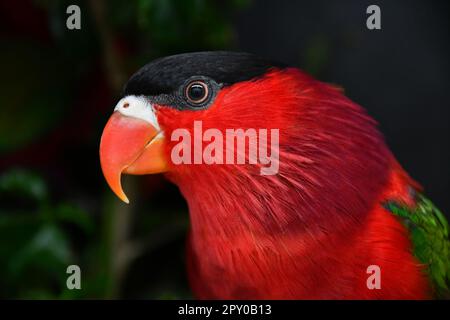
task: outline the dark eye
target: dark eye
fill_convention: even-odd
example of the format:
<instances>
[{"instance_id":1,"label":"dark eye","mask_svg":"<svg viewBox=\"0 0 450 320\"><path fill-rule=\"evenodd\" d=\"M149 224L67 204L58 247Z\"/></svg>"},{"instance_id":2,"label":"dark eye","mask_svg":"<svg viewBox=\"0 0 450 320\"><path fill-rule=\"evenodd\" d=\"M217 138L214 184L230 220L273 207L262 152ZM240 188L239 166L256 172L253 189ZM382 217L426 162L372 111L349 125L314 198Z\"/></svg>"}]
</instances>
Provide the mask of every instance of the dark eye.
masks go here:
<instances>
[{"instance_id":1,"label":"dark eye","mask_svg":"<svg viewBox=\"0 0 450 320\"><path fill-rule=\"evenodd\" d=\"M193 81L188 84L185 89L185 96L188 101L192 104L197 105L201 104L207 100L209 95L209 90L208 86L205 82L201 81Z\"/></svg>"}]
</instances>

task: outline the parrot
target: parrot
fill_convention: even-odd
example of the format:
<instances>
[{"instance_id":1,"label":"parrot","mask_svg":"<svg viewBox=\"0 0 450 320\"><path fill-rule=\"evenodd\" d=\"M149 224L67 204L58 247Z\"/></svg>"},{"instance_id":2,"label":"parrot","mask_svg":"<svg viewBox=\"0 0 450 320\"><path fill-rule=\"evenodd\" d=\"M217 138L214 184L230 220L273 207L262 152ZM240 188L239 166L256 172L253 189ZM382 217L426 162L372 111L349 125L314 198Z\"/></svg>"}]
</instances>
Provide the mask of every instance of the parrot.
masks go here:
<instances>
[{"instance_id":1,"label":"parrot","mask_svg":"<svg viewBox=\"0 0 450 320\"><path fill-rule=\"evenodd\" d=\"M186 243L186 266L189 284L196 299L284 299L289 300L312 299L316 300L405 299L431 299L448 296L450 272L450 248L448 224L444 215L426 196L421 185L410 177L393 155L378 128L378 123L358 104L346 97L342 88L317 80L299 68L248 53L233 51L203 51L183 53L159 58L148 63L130 77L102 133L99 151L102 172L109 187L123 202L130 203L121 185L122 174L145 175L160 173L177 186L187 203L189 214L189 227ZM260 170L267 165L263 157L251 160L250 147L255 147L251 134L261 129L279 134L259 141L259 146L275 143L271 152L277 169L267 175ZM180 138L180 131L193 137L198 123L202 125L203 139L199 142ZM229 129L242 130L233 143L218 147ZM248 142L243 148L230 148L237 142L238 136ZM179 161L176 156L192 159L198 156L206 161ZM234 161L218 161L230 150ZM208 153L205 146L217 142L213 151ZM235 161L244 152L244 161Z\"/></svg>"}]
</instances>

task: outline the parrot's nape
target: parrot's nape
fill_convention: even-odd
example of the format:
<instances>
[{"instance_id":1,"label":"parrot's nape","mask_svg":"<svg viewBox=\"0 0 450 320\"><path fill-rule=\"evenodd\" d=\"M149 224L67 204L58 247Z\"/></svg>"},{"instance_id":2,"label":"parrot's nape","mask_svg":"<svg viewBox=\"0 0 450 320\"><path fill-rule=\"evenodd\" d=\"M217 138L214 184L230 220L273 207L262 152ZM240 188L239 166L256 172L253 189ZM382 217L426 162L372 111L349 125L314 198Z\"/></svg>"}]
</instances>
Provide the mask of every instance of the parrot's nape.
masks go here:
<instances>
[{"instance_id":1,"label":"parrot's nape","mask_svg":"<svg viewBox=\"0 0 450 320\"><path fill-rule=\"evenodd\" d=\"M448 294L450 267L450 249L447 220L423 194L421 187L401 168L386 145L374 122L360 106L345 97L340 89L313 79L298 69L263 59L250 54L231 52L200 52L176 55L156 60L143 67L129 79L102 136L100 148L100 156L103 173L112 190L124 201L129 202L119 182L122 174L148 174L164 172L168 179L177 185L188 203L191 223L188 244L187 261L190 284L196 297L204 299L425 299ZM230 146L218 147L219 132L225 136L229 129L277 131L277 171L273 174L261 174L262 163L247 161L240 163L209 161L181 163L174 161L174 155L193 150L192 158L205 156L204 148L215 139L214 160L224 157ZM191 140L180 141L180 132L196 136L194 124L200 122L206 139L197 145ZM372 283L370 270L377 270L376 286ZM250 150L251 143L244 148L244 154ZM237 147L232 156L240 156ZM253 157L245 154L245 161ZM215 133L208 138L206 132Z\"/></svg>"}]
</instances>

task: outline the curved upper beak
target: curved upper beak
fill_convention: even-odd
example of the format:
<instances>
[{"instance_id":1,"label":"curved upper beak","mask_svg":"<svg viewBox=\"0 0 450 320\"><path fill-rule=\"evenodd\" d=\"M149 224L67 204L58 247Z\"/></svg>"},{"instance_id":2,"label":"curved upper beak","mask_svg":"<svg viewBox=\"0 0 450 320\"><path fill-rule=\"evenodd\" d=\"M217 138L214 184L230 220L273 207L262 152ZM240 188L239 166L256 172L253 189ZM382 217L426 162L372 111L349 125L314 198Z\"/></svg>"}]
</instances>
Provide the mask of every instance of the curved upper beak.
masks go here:
<instances>
[{"instance_id":1,"label":"curved upper beak","mask_svg":"<svg viewBox=\"0 0 450 320\"><path fill-rule=\"evenodd\" d=\"M105 126L101 139L100 148L100 160L103 173L107 182L115 194L124 202L130 203L122 188L121 181L121 177L122 173L139 175L146 174L160 173L167 171L167 163L164 156L164 136L156 127L147 121L135 117L124 115L116 110Z\"/></svg>"}]
</instances>

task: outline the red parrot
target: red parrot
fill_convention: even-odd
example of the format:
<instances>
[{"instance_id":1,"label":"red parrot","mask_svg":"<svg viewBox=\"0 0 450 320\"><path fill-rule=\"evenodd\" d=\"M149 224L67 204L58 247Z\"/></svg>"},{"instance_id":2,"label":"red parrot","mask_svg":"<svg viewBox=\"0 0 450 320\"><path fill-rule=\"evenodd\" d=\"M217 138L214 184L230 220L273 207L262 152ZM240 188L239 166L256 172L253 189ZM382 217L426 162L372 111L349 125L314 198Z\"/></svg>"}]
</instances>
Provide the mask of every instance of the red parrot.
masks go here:
<instances>
[{"instance_id":1,"label":"red parrot","mask_svg":"<svg viewBox=\"0 0 450 320\"><path fill-rule=\"evenodd\" d=\"M388 148L373 119L358 105L350 100L336 87L318 81L296 68L266 60L251 54L234 52L198 52L165 57L149 63L134 74L125 85L123 94L104 130L100 146L100 159L104 176L112 189L123 201L128 202L120 183L121 174L148 174L164 172L167 178L178 186L189 206L190 224L187 249L187 261L189 280L195 296L201 299L426 299L448 291L450 256L447 223L443 215L422 193L422 189L400 166ZM267 161L250 161L249 150L254 147L251 132L278 132L277 149L271 150L276 156L276 173L262 174L261 168L267 166ZM242 129L249 144L231 154L233 160L245 151L245 161L219 161L236 141L219 148L220 133L226 136L229 129ZM201 123L203 139L200 143L187 139L182 141L181 135L197 136L197 123ZM267 146L270 142L261 138L258 147ZM205 151L215 141L214 153ZM189 160L180 163L179 157Z\"/></svg>"}]
</instances>

